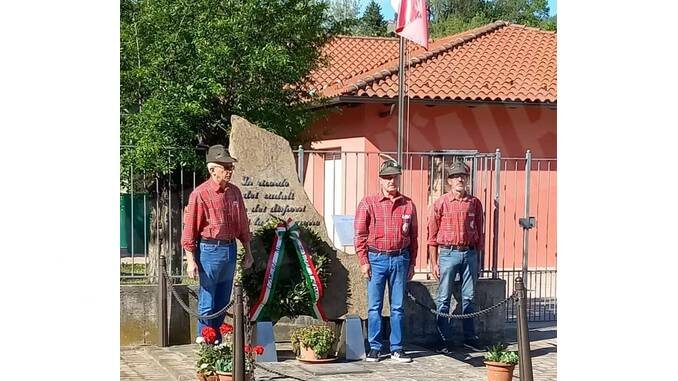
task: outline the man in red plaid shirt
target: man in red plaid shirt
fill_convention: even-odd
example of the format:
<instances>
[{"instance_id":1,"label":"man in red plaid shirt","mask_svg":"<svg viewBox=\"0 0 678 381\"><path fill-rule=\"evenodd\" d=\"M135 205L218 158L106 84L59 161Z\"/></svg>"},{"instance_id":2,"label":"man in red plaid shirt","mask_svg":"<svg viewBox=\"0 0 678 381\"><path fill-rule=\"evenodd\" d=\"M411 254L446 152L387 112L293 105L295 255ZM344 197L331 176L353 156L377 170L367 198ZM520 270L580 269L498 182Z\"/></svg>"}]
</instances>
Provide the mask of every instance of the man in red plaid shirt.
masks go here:
<instances>
[{"instance_id":1,"label":"man in red plaid shirt","mask_svg":"<svg viewBox=\"0 0 678 381\"><path fill-rule=\"evenodd\" d=\"M365 196L358 205L355 218L355 248L360 262L362 274L368 281L368 339L371 347L365 361L375 362L380 360L381 344L381 315L385 286L388 282L390 299L390 358L399 362L409 362L413 361L403 352L402 337L402 330L404 314L405 283L413 277L418 245L417 236L418 231L415 205L410 198L401 194L398 189L398 182L402 167L394 161L390 160L382 163L379 173L380 192L378 194Z\"/></svg>"},{"instance_id":2,"label":"man in red plaid shirt","mask_svg":"<svg viewBox=\"0 0 678 381\"><path fill-rule=\"evenodd\" d=\"M479 199L467 193L467 186L469 178L469 167L462 162L455 162L449 169L447 182L451 189L435 201L430 210L428 224L428 250L433 266L433 276L440 281L436 297L436 306L439 313L448 314L452 295L452 288L456 275L460 274L462 285L461 294L463 315L475 312L474 299L474 290L478 275L478 251L483 249L484 240L483 225L483 209ZM475 351L482 351L476 335L473 319L463 319L464 346ZM437 326L444 343L440 351L447 354L452 348L452 331L450 319L437 317Z\"/></svg>"},{"instance_id":3,"label":"man in red plaid shirt","mask_svg":"<svg viewBox=\"0 0 678 381\"><path fill-rule=\"evenodd\" d=\"M185 214L181 243L186 253L187 269L188 276L192 279L199 277L198 304L198 314L203 316L215 313L224 308L229 303L237 257L235 239L239 239L245 250L243 267L248 268L252 265L253 259L250 249L250 240L249 223L243 198L238 187L230 183L236 159L232 158L221 144L209 147L207 154L207 166L211 177L191 192ZM218 334L217 340L221 340L219 327L224 319L224 314L215 318L198 320L198 336L202 336L202 327L212 326Z\"/></svg>"}]
</instances>

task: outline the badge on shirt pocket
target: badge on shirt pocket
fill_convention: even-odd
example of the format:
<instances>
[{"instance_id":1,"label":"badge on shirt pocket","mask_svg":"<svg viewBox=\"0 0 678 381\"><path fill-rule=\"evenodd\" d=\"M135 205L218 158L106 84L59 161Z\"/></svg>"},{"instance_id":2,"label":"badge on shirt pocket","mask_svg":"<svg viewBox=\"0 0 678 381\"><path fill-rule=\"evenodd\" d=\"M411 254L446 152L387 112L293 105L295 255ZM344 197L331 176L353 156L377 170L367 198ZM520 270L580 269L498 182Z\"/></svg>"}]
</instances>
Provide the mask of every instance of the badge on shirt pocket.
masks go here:
<instances>
[{"instance_id":1,"label":"badge on shirt pocket","mask_svg":"<svg viewBox=\"0 0 678 381\"><path fill-rule=\"evenodd\" d=\"M402 226L402 231L403 235L407 235L409 231L411 215L407 214L405 214L401 216L403 221Z\"/></svg>"},{"instance_id":2,"label":"badge on shirt pocket","mask_svg":"<svg viewBox=\"0 0 678 381\"><path fill-rule=\"evenodd\" d=\"M475 214L473 213L468 213L468 216L470 220L469 222L470 226L470 229L475 229L475 218L474 220Z\"/></svg>"}]
</instances>

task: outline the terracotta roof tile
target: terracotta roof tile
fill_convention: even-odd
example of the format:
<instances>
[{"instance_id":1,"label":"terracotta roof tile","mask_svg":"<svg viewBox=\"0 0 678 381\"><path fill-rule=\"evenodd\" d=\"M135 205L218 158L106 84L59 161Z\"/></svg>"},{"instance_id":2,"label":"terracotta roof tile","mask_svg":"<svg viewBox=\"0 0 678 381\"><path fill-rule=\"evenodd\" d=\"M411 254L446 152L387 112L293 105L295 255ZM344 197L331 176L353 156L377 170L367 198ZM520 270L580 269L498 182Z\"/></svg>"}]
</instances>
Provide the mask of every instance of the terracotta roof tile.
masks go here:
<instances>
[{"instance_id":1,"label":"terracotta roof tile","mask_svg":"<svg viewBox=\"0 0 678 381\"><path fill-rule=\"evenodd\" d=\"M411 65L407 72L408 96L417 99L489 100L538 102L557 102L556 61L556 33L500 21L485 26L434 41L429 46L429 52L412 44L408 44L409 61ZM398 38L338 37L333 40L323 49L329 65L313 72L311 86L322 95L327 97L344 96L386 97L397 98L398 80Z\"/></svg>"}]
</instances>

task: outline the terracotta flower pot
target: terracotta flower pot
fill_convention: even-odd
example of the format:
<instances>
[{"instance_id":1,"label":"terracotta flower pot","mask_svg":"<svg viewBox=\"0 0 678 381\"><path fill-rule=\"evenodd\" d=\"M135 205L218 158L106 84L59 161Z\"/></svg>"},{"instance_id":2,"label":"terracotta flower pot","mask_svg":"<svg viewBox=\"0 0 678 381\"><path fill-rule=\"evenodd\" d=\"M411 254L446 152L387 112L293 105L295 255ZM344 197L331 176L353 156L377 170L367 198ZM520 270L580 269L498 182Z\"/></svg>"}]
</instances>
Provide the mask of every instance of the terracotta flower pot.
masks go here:
<instances>
[{"instance_id":1,"label":"terracotta flower pot","mask_svg":"<svg viewBox=\"0 0 678 381\"><path fill-rule=\"evenodd\" d=\"M300 351L299 358L305 360L317 360L321 359L314 351L311 347L307 347L301 343L300 347Z\"/></svg>"},{"instance_id":2,"label":"terracotta flower pot","mask_svg":"<svg viewBox=\"0 0 678 381\"><path fill-rule=\"evenodd\" d=\"M218 371L217 375L218 377L218 381L233 381L233 377L232 373L219 373ZM244 377L245 381L252 381L253 379L253 373L251 372L247 372Z\"/></svg>"},{"instance_id":3,"label":"terracotta flower pot","mask_svg":"<svg viewBox=\"0 0 678 381\"><path fill-rule=\"evenodd\" d=\"M515 366L514 364L508 364L497 362L485 361L487 372L488 381L512 381L513 373Z\"/></svg>"},{"instance_id":4,"label":"terracotta flower pot","mask_svg":"<svg viewBox=\"0 0 678 381\"><path fill-rule=\"evenodd\" d=\"M207 376L203 374L199 373L197 373L197 379L201 381L219 381L219 379L217 375L209 375Z\"/></svg>"}]
</instances>

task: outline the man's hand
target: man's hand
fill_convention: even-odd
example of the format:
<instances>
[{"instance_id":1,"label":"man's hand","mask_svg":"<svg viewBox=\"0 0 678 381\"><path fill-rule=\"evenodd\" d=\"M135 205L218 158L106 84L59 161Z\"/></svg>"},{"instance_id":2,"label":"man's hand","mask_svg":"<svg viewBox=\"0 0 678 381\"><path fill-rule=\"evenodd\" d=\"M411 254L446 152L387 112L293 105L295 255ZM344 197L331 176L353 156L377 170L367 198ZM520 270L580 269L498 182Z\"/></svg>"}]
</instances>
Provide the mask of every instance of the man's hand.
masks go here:
<instances>
[{"instance_id":1,"label":"man's hand","mask_svg":"<svg viewBox=\"0 0 678 381\"><path fill-rule=\"evenodd\" d=\"M439 280L440 274L438 262L438 247L436 246L428 245L428 252L430 260L432 264L432 273L433 277L437 280Z\"/></svg>"},{"instance_id":2,"label":"man's hand","mask_svg":"<svg viewBox=\"0 0 678 381\"><path fill-rule=\"evenodd\" d=\"M198 277L198 268L192 253L188 253L187 256L187 274L190 279L196 280Z\"/></svg>"},{"instance_id":3,"label":"man's hand","mask_svg":"<svg viewBox=\"0 0 678 381\"><path fill-rule=\"evenodd\" d=\"M251 251L250 243L249 241L245 242L240 241L242 242L245 253L242 264L243 269L247 269L251 267L253 264L254 260Z\"/></svg>"},{"instance_id":4,"label":"man's hand","mask_svg":"<svg viewBox=\"0 0 678 381\"><path fill-rule=\"evenodd\" d=\"M409 266L407 278L408 281L412 280L413 276L414 276L415 270L413 265L412 265L410 266Z\"/></svg>"},{"instance_id":5,"label":"man's hand","mask_svg":"<svg viewBox=\"0 0 678 381\"><path fill-rule=\"evenodd\" d=\"M433 277L437 280L439 280L440 274L439 267L438 263L434 263L432 269L432 273Z\"/></svg>"},{"instance_id":6,"label":"man's hand","mask_svg":"<svg viewBox=\"0 0 678 381\"><path fill-rule=\"evenodd\" d=\"M246 252L244 256L243 263L242 265L244 269L246 269L250 268L253 264L254 260L252 255L250 252Z\"/></svg>"},{"instance_id":7,"label":"man's hand","mask_svg":"<svg viewBox=\"0 0 678 381\"><path fill-rule=\"evenodd\" d=\"M370 280L371 276L371 267L369 263L368 263L361 265L361 270L363 277L367 279L368 280Z\"/></svg>"}]
</instances>

